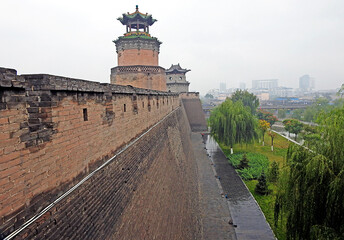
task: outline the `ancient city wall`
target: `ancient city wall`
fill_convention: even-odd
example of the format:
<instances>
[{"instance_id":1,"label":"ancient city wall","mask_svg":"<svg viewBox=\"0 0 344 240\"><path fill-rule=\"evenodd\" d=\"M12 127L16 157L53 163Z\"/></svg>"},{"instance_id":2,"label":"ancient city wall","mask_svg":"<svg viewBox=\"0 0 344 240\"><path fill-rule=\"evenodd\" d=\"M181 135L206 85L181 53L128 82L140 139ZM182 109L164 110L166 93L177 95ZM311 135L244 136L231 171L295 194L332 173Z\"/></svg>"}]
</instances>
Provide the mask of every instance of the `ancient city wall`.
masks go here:
<instances>
[{"instance_id":1,"label":"ancient city wall","mask_svg":"<svg viewBox=\"0 0 344 240\"><path fill-rule=\"evenodd\" d=\"M207 123L205 119L205 116L202 109L202 105L200 100L199 97L199 93L197 92L190 92L186 93L182 93L180 94L180 98L185 109L187 115L188 121L192 130L192 131L196 132L201 131L206 131L208 130Z\"/></svg>"},{"instance_id":2,"label":"ancient city wall","mask_svg":"<svg viewBox=\"0 0 344 240\"><path fill-rule=\"evenodd\" d=\"M168 117L104 168L84 183L79 188L18 235L18 239L30 236L39 239L48 234L54 238L61 239L72 236L85 236L81 239L103 239L118 234L127 234L129 240L135 234L172 239L177 236L193 236L197 233L184 223L197 224L195 206L196 190L193 157L188 133L190 132L184 110L179 105L178 95L175 94L86 81L48 75L17 75L15 70L0 68L0 231L5 237L60 196L139 135L168 115ZM122 219L130 219L130 226Z\"/></svg>"}]
</instances>

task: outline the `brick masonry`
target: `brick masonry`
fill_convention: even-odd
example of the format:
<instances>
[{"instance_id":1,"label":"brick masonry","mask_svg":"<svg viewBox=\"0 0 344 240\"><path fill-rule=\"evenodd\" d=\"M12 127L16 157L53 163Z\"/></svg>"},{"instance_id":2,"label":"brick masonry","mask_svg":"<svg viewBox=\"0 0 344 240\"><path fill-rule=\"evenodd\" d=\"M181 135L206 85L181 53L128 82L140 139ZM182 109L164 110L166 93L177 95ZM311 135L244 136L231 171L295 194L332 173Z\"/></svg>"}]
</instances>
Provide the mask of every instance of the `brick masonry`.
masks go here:
<instances>
[{"instance_id":1,"label":"brick masonry","mask_svg":"<svg viewBox=\"0 0 344 240\"><path fill-rule=\"evenodd\" d=\"M127 50L122 50L118 51L118 66L125 66L138 65L157 66L159 65L158 58L159 52L153 50L147 49L125 49Z\"/></svg>"},{"instance_id":2,"label":"brick masonry","mask_svg":"<svg viewBox=\"0 0 344 240\"><path fill-rule=\"evenodd\" d=\"M159 67L155 68L156 69L160 70L156 72L150 71L145 72L137 71L123 71L123 72L118 71L117 72L118 68L113 68L112 70L111 79L111 83L113 84L124 85L124 86L129 85L138 88L150 89L162 91L166 91L166 82L164 69L163 69ZM128 68L128 67L122 67L119 69L123 69ZM129 66L129 70L131 70L132 67L130 67ZM140 67L139 70L141 70Z\"/></svg>"},{"instance_id":3,"label":"brick masonry","mask_svg":"<svg viewBox=\"0 0 344 240\"><path fill-rule=\"evenodd\" d=\"M179 106L180 102L176 94L80 80L48 75L17 75L15 70L0 68L0 232L4 237L16 229L110 157L118 150ZM168 239L176 239L182 236L197 236L196 198L197 198L193 158L188 135L189 129L183 108L180 108L150 133L122 154L111 164L88 180L80 188L24 231L18 238L54 239L63 239L83 236L82 239L109 239L120 234L129 239L137 235L149 238L154 237ZM128 218L132 224L125 225Z\"/></svg>"}]
</instances>

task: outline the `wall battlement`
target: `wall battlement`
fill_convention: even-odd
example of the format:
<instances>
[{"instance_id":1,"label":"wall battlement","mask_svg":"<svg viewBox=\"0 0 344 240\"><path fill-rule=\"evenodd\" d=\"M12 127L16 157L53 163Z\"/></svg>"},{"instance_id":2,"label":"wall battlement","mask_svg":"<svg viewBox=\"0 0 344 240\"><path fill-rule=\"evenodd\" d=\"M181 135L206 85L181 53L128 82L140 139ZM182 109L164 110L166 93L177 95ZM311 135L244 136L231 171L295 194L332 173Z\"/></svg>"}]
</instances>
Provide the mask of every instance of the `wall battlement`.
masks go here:
<instances>
[{"instance_id":1,"label":"wall battlement","mask_svg":"<svg viewBox=\"0 0 344 240\"><path fill-rule=\"evenodd\" d=\"M178 94L100 83L43 74L25 75L17 75L16 70L0 68L0 219L0 234L7 235L12 232L47 205L53 201L90 172L114 154L123 146L178 107L180 103Z\"/></svg>"}]
</instances>

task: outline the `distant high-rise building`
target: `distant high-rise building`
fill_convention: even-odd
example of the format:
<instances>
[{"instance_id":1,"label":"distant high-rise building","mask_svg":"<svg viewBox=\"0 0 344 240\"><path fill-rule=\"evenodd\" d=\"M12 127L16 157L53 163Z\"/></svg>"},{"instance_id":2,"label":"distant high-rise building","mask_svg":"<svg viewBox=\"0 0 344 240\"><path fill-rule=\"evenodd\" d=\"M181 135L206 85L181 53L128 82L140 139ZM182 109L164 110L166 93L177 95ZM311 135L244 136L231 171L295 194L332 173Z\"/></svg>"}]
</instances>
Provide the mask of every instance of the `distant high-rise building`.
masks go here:
<instances>
[{"instance_id":1,"label":"distant high-rise building","mask_svg":"<svg viewBox=\"0 0 344 240\"><path fill-rule=\"evenodd\" d=\"M278 79L267 79L265 80L252 80L252 89L258 90L260 89L264 89L268 90L278 88Z\"/></svg>"},{"instance_id":2,"label":"distant high-rise building","mask_svg":"<svg viewBox=\"0 0 344 240\"><path fill-rule=\"evenodd\" d=\"M239 87L241 90L245 90L246 88L246 84L244 82L240 82Z\"/></svg>"},{"instance_id":3,"label":"distant high-rise building","mask_svg":"<svg viewBox=\"0 0 344 240\"><path fill-rule=\"evenodd\" d=\"M315 88L315 82L314 78L312 78L307 74L302 76L299 79L299 87L301 90L308 91Z\"/></svg>"},{"instance_id":4,"label":"distant high-rise building","mask_svg":"<svg viewBox=\"0 0 344 240\"><path fill-rule=\"evenodd\" d=\"M315 80L312 76L310 79L311 79L310 84L310 86L311 90L315 89Z\"/></svg>"},{"instance_id":5,"label":"distant high-rise building","mask_svg":"<svg viewBox=\"0 0 344 240\"><path fill-rule=\"evenodd\" d=\"M227 88L226 87L226 83L222 83L224 82L220 83L220 92L226 92Z\"/></svg>"}]
</instances>

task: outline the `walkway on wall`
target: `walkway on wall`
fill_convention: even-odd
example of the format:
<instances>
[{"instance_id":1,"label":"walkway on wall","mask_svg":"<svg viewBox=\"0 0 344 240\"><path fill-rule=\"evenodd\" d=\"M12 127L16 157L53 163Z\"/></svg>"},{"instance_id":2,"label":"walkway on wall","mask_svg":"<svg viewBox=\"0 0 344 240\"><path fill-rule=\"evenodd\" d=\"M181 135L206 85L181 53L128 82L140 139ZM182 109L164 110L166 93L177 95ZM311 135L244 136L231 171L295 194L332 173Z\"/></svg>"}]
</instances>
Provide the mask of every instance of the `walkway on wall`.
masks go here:
<instances>
[{"instance_id":1,"label":"walkway on wall","mask_svg":"<svg viewBox=\"0 0 344 240\"><path fill-rule=\"evenodd\" d=\"M192 133L192 140L197 160L199 174L201 207L203 207L202 223L203 229L203 239L233 239L244 240L262 239L266 240L275 239L274 235L258 205L238 175L233 167L229 164L227 159L215 141L208 135L204 135L202 139L201 134L197 133ZM203 151L199 150L203 147ZM200 144L201 139L203 140Z\"/></svg>"},{"instance_id":2,"label":"walkway on wall","mask_svg":"<svg viewBox=\"0 0 344 240\"><path fill-rule=\"evenodd\" d=\"M223 196L221 196L221 186L219 182L215 177L215 172L207 155L201 134L199 133L192 133L191 137L198 169L199 187L199 191L201 214L202 235L202 239L207 240L219 239L228 240L234 240L236 239L233 225L229 224L232 222L227 202Z\"/></svg>"}]
</instances>

